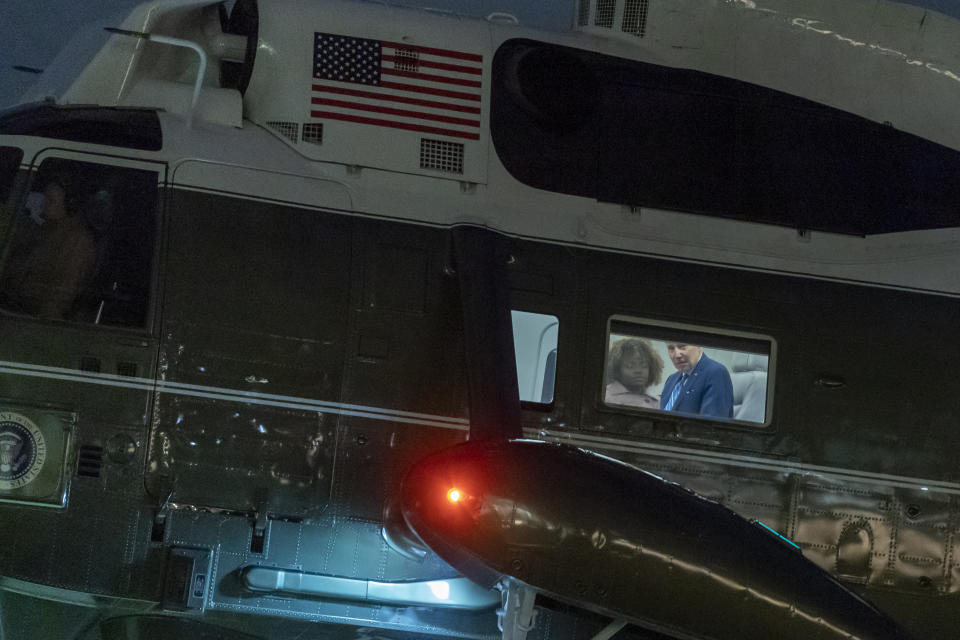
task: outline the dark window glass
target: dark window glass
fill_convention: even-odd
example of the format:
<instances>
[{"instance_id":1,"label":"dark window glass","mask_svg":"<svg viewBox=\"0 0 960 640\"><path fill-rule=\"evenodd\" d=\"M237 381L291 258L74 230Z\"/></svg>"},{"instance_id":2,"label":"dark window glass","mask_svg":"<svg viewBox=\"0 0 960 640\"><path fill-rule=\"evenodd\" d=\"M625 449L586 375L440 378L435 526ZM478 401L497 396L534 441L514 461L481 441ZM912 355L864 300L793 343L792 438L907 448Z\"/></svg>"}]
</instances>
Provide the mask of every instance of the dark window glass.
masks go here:
<instances>
[{"instance_id":1,"label":"dark window glass","mask_svg":"<svg viewBox=\"0 0 960 640\"><path fill-rule=\"evenodd\" d=\"M498 156L514 178L536 188L614 203L679 211L839 233L866 234L960 226L960 152L859 116L775 90L703 72L662 66L527 40L511 40L501 46L494 57L491 134Z\"/></svg>"},{"instance_id":2,"label":"dark window glass","mask_svg":"<svg viewBox=\"0 0 960 640\"><path fill-rule=\"evenodd\" d=\"M13 183L22 160L23 152L21 149L13 147L0 147L0 203L7 204L10 199Z\"/></svg>"},{"instance_id":3,"label":"dark window glass","mask_svg":"<svg viewBox=\"0 0 960 640\"><path fill-rule=\"evenodd\" d=\"M80 142L155 151L162 147L162 132L156 111L152 109L107 107L79 105L57 105L46 103L38 103L19 106L0 112L0 133L7 135L19 135L43 137Z\"/></svg>"},{"instance_id":4,"label":"dark window glass","mask_svg":"<svg viewBox=\"0 0 960 640\"><path fill-rule=\"evenodd\" d=\"M8 311L49 319L141 328L146 323L152 268L157 192L157 174L150 171L53 158L40 165L21 212L15 216L10 228L0 278L0 303Z\"/></svg>"},{"instance_id":5,"label":"dark window glass","mask_svg":"<svg viewBox=\"0 0 960 640\"><path fill-rule=\"evenodd\" d=\"M15 187L17 180L18 172L23 156L23 150L13 147L0 147L0 239L6 237L8 229L17 218L14 214L17 205L16 196L19 189ZM1 249L4 245L0 245L0 265L4 264L6 251Z\"/></svg>"}]
</instances>

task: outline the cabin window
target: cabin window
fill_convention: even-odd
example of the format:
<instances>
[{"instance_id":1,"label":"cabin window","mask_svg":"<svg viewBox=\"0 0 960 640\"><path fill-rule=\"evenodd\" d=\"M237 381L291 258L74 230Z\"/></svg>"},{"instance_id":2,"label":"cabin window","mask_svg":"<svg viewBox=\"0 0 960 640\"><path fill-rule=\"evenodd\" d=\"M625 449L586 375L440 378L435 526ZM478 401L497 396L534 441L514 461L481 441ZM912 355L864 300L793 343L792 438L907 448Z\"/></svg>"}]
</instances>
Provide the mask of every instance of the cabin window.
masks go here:
<instances>
[{"instance_id":1,"label":"cabin window","mask_svg":"<svg viewBox=\"0 0 960 640\"><path fill-rule=\"evenodd\" d=\"M775 350L774 340L765 336L685 325L660 323L615 316L608 323L602 396L602 402L609 407L630 410L642 410L726 421L768 425L771 407L773 372L771 367Z\"/></svg>"},{"instance_id":2,"label":"cabin window","mask_svg":"<svg viewBox=\"0 0 960 640\"><path fill-rule=\"evenodd\" d=\"M0 304L7 311L47 319L141 328L146 322L151 280L157 199L157 174L151 171L57 158L50 158L40 163L22 210L15 216L7 235L0 279Z\"/></svg>"},{"instance_id":3,"label":"cabin window","mask_svg":"<svg viewBox=\"0 0 960 640\"><path fill-rule=\"evenodd\" d=\"M513 333L519 393L521 402L549 405L553 403L556 368L559 322L557 316L513 310L512 315Z\"/></svg>"}]
</instances>

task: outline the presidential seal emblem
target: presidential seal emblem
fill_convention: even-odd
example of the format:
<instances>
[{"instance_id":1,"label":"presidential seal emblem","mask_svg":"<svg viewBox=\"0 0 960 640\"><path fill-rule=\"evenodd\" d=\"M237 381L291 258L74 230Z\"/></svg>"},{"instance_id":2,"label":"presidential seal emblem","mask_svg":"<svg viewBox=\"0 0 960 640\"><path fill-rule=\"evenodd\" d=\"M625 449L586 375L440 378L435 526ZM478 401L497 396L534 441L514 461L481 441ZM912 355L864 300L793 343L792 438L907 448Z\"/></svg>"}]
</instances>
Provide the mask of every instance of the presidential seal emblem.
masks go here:
<instances>
[{"instance_id":1,"label":"presidential seal emblem","mask_svg":"<svg viewBox=\"0 0 960 640\"><path fill-rule=\"evenodd\" d=\"M46 459L47 449L42 431L30 420L21 414L9 412L0 412L0 491L20 488L32 482L40 473Z\"/></svg>"}]
</instances>

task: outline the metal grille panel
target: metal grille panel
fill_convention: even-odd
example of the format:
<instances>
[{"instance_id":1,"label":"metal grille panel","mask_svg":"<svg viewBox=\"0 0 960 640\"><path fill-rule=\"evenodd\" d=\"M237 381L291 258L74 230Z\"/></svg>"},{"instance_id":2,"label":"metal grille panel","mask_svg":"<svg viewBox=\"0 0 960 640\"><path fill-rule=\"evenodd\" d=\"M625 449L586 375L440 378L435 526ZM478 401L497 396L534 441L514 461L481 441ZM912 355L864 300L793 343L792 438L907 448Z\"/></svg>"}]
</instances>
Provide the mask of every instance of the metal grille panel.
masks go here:
<instances>
[{"instance_id":1,"label":"metal grille panel","mask_svg":"<svg viewBox=\"0 0 960 640\"><path fill-rule=\"evenodd\" d=\"M302 127L302 141L313 144L322 144L323 140L323 123L304 123Z\"/></svg>"},{"instance_id":2,"label":"metal grille panel","mask_svg":"<svg viewBox=\"0 0 960 640\"><path fill-rule=\"evenodd\" d=\"M132 377L136 377L137 373L137 363L133 362L117 362L117 374L121 376Z\"/></svg>"},{"instance_id":3,"label":"metal grille panel","mask_svg":"<svg viewBox=\"0 0 960 640\"><path fill-rule=\"evenodd\" d=\"M421 139L420 150L420 167L453 173L463 173L464 151L464 144L458 143L428 139Z\"/></svg>"},{"instance_id":4,"label":"metal grille panel","mask_svg":"<svg viewBox=\"0 0 960 640\"><path fill-rule=\"evenodd\" d=\"M595 17L594 21L594 25L599 27L612 28L613 26L616 4L616 0L597 0Z\"/></svg>"},{"instance_id":5,"label":"metal grille panel","mask_svg":"<svg viewBox=\"0 0 960 640\"><path fill-rule=\"evenodd\" d=\"M103 448L96 444L84 444L79 448L77 460L77 475L83 477L89 477L96 478L100 477L103 454Z\"/></svg>"},{"instance_id":6,"label":"metal grille panel","mask_svg":"<svg viewBox=\"0 0 960 640\"><path fill-rule=\"evenodd\" d=\"M419 71L419 54L418 50L401 48L396 50L394 58L394 67L399 70L416 72Z\"/></svg>"},{"instance_id":7,"label":"metal grille panel","mask_svg":"<svg viewBox=\"0 0 960 640\"><path fill-rule=\"evenodd\" d=\"M644 37L648 11L648 0L625 0L622 26L622 31L640 37Z\"/></svg>"},{"instance_id":8,"label":"metal grille panel","mask_svg":"<svg viewBox=\"0 0 960 640\"><path fill-rule=\"evenodd\" d=\"M590 0L580 0L578 8L578 25L583 26L587 26L589 22Z\"/></svg>"},{"instance_id":9,"label":"metal grille panel","mask_svg":"<svg viewBox=\"0 0 960 640\"><path fill-rule=\"evenodd\" d=\"M298 124L294 122L278 121L267 121L267 126L292 142L297 144L299 129Z\"/></svg>"}]
</instances>

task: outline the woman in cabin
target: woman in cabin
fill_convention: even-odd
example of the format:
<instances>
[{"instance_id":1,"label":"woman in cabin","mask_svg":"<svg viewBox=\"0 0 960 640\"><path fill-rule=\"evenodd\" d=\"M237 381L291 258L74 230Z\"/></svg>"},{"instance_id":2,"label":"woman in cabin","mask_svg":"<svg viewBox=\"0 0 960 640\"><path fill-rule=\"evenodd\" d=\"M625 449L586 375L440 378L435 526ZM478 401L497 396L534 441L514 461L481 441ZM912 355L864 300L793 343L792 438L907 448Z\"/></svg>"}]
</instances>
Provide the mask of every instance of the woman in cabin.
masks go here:
<instances>
[{"instance_id":1,"label":"woman in cabin","mask_svg":"<svg viewBox=\"0 0 960 640\"><path fill-rule=\"evenodd\" d=\"M619 340L612 345L607 359L606 376L607 383L604 400L608 404L612 404L655 409L659 408L659 397L646 393L649 387L660 383L664 364L662 358L656 353L648 340L641 338L628 338Z\"/></svg>"}]
</instances>

